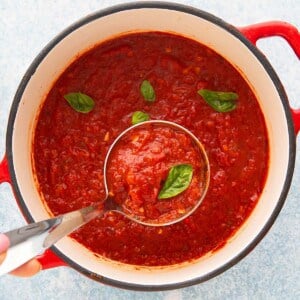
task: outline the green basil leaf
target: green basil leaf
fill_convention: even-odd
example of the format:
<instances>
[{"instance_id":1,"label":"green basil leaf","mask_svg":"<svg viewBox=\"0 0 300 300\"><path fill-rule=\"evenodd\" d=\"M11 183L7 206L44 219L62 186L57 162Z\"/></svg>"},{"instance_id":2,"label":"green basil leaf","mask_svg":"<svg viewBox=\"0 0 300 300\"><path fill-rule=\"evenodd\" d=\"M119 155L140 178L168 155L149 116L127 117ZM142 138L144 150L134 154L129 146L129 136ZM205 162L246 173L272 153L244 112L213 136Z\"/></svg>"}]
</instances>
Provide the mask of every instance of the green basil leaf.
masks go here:
<instances>
[{"instance_id":1,"label":"green basil leaf","mask_svg":"<svg viewBox=\"0 0 300 300\"><path fill-rule=\"evenodd\" d=\"M64 97L68 102L72 108L78 112L83 113L87 113L91 111L94 108L95 104L93 99L87 95L82 93L78 93L80 92L76 93L69 93L65 95L64 96Z\"/></svg>"},{"instance_id":2,"label":"green basil leaf","mask_svg":"<svg viewBox=\"0 0 300 300\"><path fill-rule=\"evenodd\" d=\"M141 85L140 87L140 91L145 100L149 102L154 102L156 97L154 89L150 82L148 80L144 80Z\"/></svg>"},{"instance_id":3,"label":"green basil leaf","mask_svg":"<svg viewBox=\"0 0 300 300\"><path fill-rule=\"evenodd\" d=\"M132 118L132 125L133 125L143 122L148 121L150 118L148 114L141 111L137 111L133 113Z\"/></svg>"},{"instance_id":4,"label":"green basil leaf","mask_svg":"<svg viewBox=\"0 0 300 300\"><path fill-rule=\"evenodd\" d=\"M236 107L236 101L238 98L238 94L233 92L223 92L213 91L205 89L198 90L198 94L202 96L205 101L214 109L219 112L228 112L234 110Z\"/></svg>"},{"instance_id":5,"label":"green basil leaf","mask_svg":"<svg viewBox=\"0 0 300 300\"><path fill-rule=\"evenodd\" d=\"M159 193L158 198L159 199L165 199L173 197L181 193L188 188L191 182L193 174L193 169L192 165L188 164L181 164L174 166L170 169L166 180L163 187L162 188Z\"/></svg>"}]
</instances>

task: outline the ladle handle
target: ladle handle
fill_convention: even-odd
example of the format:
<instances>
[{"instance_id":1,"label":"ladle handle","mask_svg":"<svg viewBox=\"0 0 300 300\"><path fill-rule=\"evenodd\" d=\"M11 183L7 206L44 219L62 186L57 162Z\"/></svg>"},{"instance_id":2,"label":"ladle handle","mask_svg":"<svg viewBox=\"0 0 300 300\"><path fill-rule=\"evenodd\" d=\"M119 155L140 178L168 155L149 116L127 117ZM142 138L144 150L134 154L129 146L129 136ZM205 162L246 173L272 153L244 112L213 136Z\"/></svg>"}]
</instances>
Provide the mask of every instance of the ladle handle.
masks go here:
<instances>
[{"instance_id":1,"label":"ladle handle","mask_svg":"<svg viewBox=\"0 0 300 300\"><path fill-rule=\"evenodd\" d=\"M0 276L10 272L38 255L42 254L47 249L57 242L59 240L94 218L103 214L104 212L93 206L90 206L85 208L72 212L53 218L35 223L10 231L4 234L9 238L10 244L5 259L0 266Z\"/></svg>"},{"instance_id":2,"label":"ladle handle","mask_svg":"<svg viewBox=\"0 0 300 300\"><path fill-rule=\"evenodd\" d=\"M0 276L10 272L18 267L22 265L39 254L43 253L46 248L44 246L44 241L51 231L61 223L62 217L60 217L34 223L28 225L5 233L5 235L9 238L10 244L9 248L7 250L6 256L3 262L0 266Z\"/></svg>"}]
</instances>

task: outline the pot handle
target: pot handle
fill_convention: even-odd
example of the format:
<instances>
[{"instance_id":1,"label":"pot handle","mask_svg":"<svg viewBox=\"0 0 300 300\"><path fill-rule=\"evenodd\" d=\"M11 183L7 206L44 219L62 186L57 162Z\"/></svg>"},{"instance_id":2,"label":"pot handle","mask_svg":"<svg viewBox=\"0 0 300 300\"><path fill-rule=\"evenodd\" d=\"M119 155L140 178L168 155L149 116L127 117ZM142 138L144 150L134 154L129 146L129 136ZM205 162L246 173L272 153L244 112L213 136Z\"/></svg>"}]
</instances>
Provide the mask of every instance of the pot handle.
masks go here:
<instances>
[{"instance_id":1,"label":"pot handle","mask_svg":"<svg viewBox=\"0 0 300 300\"><path fill-rule=\"evenodd\" d=\"M68 266L67 263L66 263L55 254L51 249L47 249L43 254L37 257L37 259L40 263L42 267L42 270L51 269L49 268L54 268L62 266Z\"/></svg>"},{"instance_id":2,"label":"pot handle","mask_svg":"<svg viewBox=\"0 0 300 300\"><path fill-rule=\"evenodd\" d=\"M5 154L0 164L0 184L4 182L6 182L11 183L11 179L9 173L8 161L6 156Z\"/></svg>"},{"instance_id":3,"label":"pot handle","mask_svg":"<svg viewBox=\"0 0 300 300\"><path fill-rule=\"evenodd\" d=\"M67 264L56 255L51 249L47 249L43 254L37 257L37 258L41 265L43 270L56 267L63 266L67 266ZM0 164L0 184L6 182L11 183L11 178L9 173L8 160L6 155L5 154Z\"/></svg>"},{"instance_id":4,"label":"pot handle","mask_svg":"<svg viewBox=\"0 0 300 300\"><path fill-rule=\"evenodd\" d=\"M299 59L300 59L300 34L297 28L290 24L282 21L271 21L267 22L260 23L238 28L241 33L249 40L255 45L258 40L262 38L275 36L279 36L285 39L289 44ZM292 117L293 117L295 133L298 134L300 130L300 109L291 109Z\"/></svg>"}]
</instances>

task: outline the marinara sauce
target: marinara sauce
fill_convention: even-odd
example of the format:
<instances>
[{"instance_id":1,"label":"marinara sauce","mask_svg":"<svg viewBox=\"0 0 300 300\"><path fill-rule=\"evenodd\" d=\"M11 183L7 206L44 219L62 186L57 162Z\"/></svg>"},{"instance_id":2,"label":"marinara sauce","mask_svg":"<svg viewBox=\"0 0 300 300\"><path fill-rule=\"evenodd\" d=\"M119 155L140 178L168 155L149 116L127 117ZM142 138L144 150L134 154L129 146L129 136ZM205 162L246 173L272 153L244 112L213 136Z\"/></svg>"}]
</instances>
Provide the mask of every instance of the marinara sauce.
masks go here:
<instances>
[{"instance_id":1,"label":"marinara sauce","mask_svg":"<svg viewBox=\"0 0 300 300\"><path fill-rule=\"evenodd\" d=\"M126 214L146 223L157 224L167 223L178 219L187 214L197 206L202 197L207 184L207 174L208 166L201 148L188 133L182 130L163 123L143 123L138 126L131 129L117 141L109 155L106 172L109 195L121 206ZM168 193L164 193L166 197L160 197L162 190L171 170L177 166L179 170L171 179L171 188ZM191 180L189 181L184 178L188 176L181 176L180 170L183 170L184 175L189 171ZM178 192L178 188L184 186L185 190ZM189 167L187 171L179 166Z\"/></svg>"},{"instance_id":2,"label":"marinara sauce","mask_svg":"<svg viewBox=\"0 0 300 300\"><path fill-rule=\"evenodd\" d=\"M164 227L153 227L140 225L116 213L109 213L105 217L96 219L73 233L72 237L95 253L117 261L131 264L153 266L174 264L198 258L207 253L221 247L226 241L245 221L257 203L264 185L268 167L269 144L264 119L256 98L246 81L230 63L209 48L194 41L177 35L157 32L145 32L125 35L103 42L77 58L56 80L49 92L39 114L34 137L33 154L34 166L41 195L52 214L56 215L84 207L104 198L103 173L103 163L109 146L120 133L131 125L132 114L136 111L146 112L152 119L161 119L175 122L192 131L203 144L208 156L211 174L210 185L205 198L199 208L190 216L183 221L173 225ZM224 113L217 112L202 99L197 92L200 89L234 92L239 96L234 110ZM86 114L77 113L64 99L64 95L73 92L81 92L93 98L95 102L93 110ZM139 90L142 80L150 81L156 93L155 101L151 102L145 101ZM158 152L153 157L162 154Z\"/></svg>"}]
</instances>

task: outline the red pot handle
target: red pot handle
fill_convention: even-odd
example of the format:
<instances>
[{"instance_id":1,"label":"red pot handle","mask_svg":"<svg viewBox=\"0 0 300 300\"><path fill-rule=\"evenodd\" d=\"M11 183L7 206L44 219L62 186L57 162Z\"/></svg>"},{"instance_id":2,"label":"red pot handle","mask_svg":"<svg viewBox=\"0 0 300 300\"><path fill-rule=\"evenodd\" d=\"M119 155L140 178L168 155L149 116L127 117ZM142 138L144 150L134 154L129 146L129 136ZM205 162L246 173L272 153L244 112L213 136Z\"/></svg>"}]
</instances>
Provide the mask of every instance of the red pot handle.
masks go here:
<instances>
[{"instance_id":1,"label":"red pot handle","mask_svg":"<svg viewBox=\"0 0 300 300\"><path fill-rule=\"evenodd\" d=\"M67 266L67 264L56 255L49 249L48 248L41 256L37 257L38 260L41 264L43 270L46 269L62 266ZM6 182L11 183L11 178L9 173L8 160L6 156L7 155L5 155L0 164L0 184L4 182Z\"/></svg>"},{"instance_id":2,"label":"red pot handle","mask_svg":"<svg viewBox=\"0 0 300 300\"><path fill-rule=\"evenodd\" d=\"M6 182L11 183L11 179L9 173L8 161L6 155L5 155L0 164L0 184L4 182Z\"/></svg>"},{"instance_id":3,"label":"red pot handle","mask_svg":"<svg viewBox=\"0 0 300 300\"><path fill-rule=\"evenodd\" d=\"M67 266L67 264L54 253L53 252L51 249L48 249L41 255L37 257L38 261L41 263L42 269L43 270L63 266Z\"/></svg>"},{"instance_id":4,"label":"red pot handle","mask_svg":"<svg viewBox=\"0 0 300 300\"><path fill-rule=\"evenodd\" d=\"M289 44L292 48L299 59L300 59L300 34L297 28L290 24L285 22L279 21L271 21L269 22L265 22L251 25L244 27L238 28L244 36L254 44L256 44L257 40L267 37L278 36L283 37ZM300 130L300 109L291 109L293 119L294 123L295 133L298 134Z\"/></svg>"}]
</instances>

